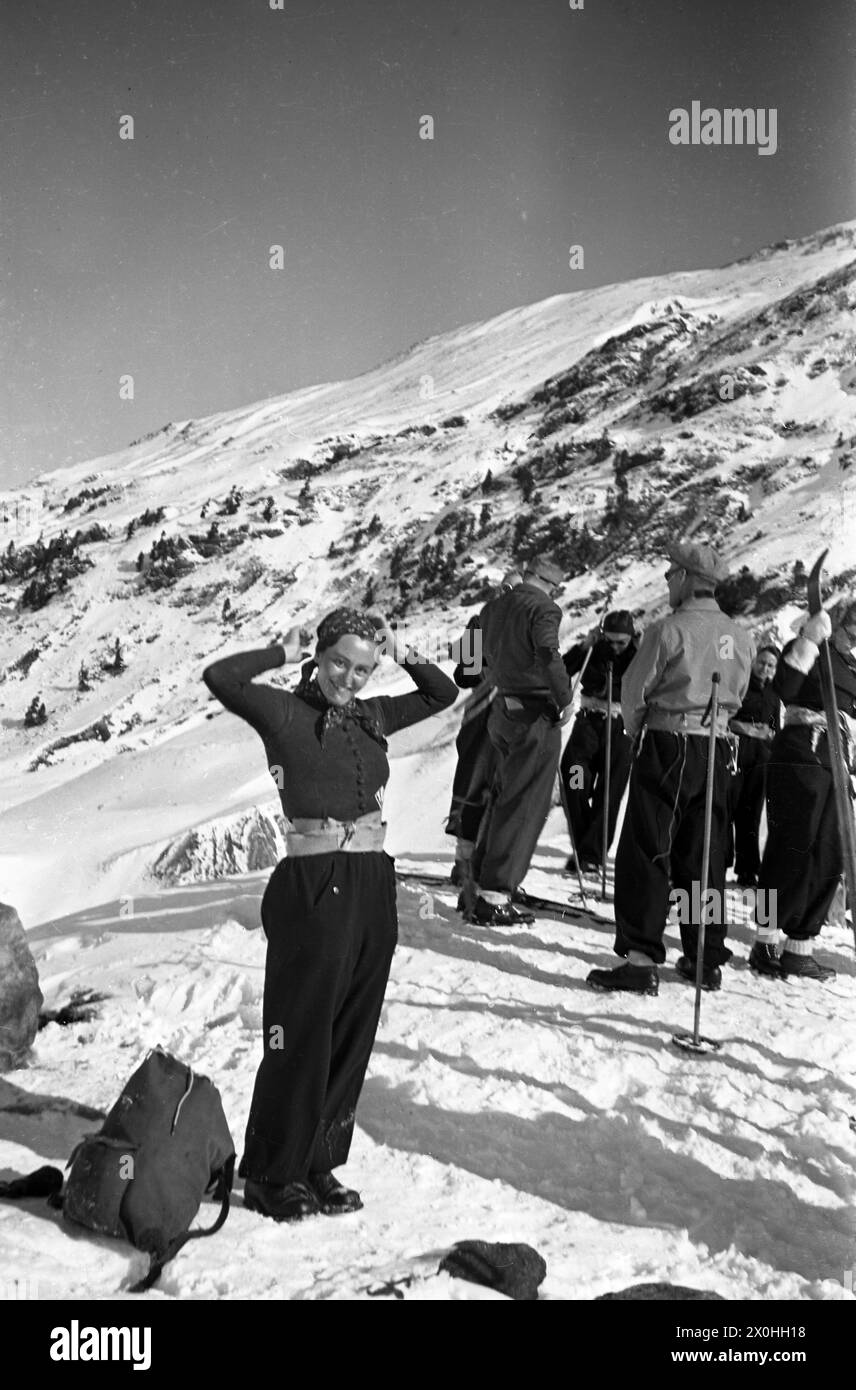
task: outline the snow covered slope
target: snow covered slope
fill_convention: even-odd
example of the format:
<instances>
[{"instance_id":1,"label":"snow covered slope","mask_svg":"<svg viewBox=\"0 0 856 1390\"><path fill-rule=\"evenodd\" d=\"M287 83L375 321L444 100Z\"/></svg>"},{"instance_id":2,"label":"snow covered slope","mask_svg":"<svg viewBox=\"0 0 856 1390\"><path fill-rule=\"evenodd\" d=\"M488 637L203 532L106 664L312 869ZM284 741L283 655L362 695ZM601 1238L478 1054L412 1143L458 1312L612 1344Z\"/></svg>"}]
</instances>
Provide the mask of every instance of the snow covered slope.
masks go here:
<instances>
[{"instance_id":1,"label":"snow covered slope","mask_svg":"<svg viewBox=\"0 0 856 1390\"><path fill-rule=\"evenodd\" d=\"M0 773L0 867L7 894L32 923L58 906L48 863L77 904L110 866L144 844L154 851L199 822L251 809L264 786L250 735L222 713L209 726L199 674L208 660L235 647L266 644L298 618L309 629L333 603L368 598L446 638L454 635L511 558L550 552L567 567L567 634L587 623L606 591L641 613L662 606L662 549L664 541L697 520L743 576L749 623L764 631L782 627L802 597L792 567L830 544L830 574L847 577L856 565L856 336L856 222L769 249L726 268L654 278L556 298L433 338L356 381L321 386L208 419L173 425L116 455L50 474L6 500L6 534L22 560L40 532L46 545L83 532L76 556L91 562L41 608L19 606L34 572L50 581L65 563L5 576L6 637L0 668L0 711L4 732ZM174 578L150 554L162 532L186 572ZM38 692L47 706L48 724L24 730L23 711ZM101 669L119 637L127 669L115 675ZM105 718L109 737L78 739ZM80 663L88 666L91 690L77 691Z\"/></svg>"},{"instance_id":2,"label":"snow covered slope","mask_svg":"<svg viewBox=\"0 0 856 1390\"><path fill-rule=\"evenodd\" d=\"M0 665L0 899L13 903L30 931L49 1005L80 984L111 995L94 1024L39 1034L32 1067L0 1082L0 1173L65 1158L89 1119L79 1106L107 1108L147 1045L160 1040L219 1082L239 1146L257 1052L264 945L254 926L268 861L279 852L276 806L258 737L208 699L199 673L217 654L270 642L297 620L309 629L335 602L372 600L434 637L453 637L510 560L546 552L565 564L565 636L587 627L606 597L643 615L663 608L662 546L688 524L723 547L737 579L730 597L752 631L783 635L804 596L801 570L826 545L838 589L856 574L856 222L762 251L733 265L562 295L432 339L352 382L328 384L199 421L176 422L120 453L48 475L7 497L0 610L6 619ZM661 1276L739 1297L849 1297L843 1281L856 1260L852 1214L856 1095L852 943L842 929L827 935L840 978L829 988L772 985L750 977L745 906L734 902L737 959L705 1025L728 1046L711 1066L672 1054L668 1035L690 1021L690 995L667 971L659 1000L603 999L584 988L586 970L610 956L609 912L572 926L540 921L521 935L461 926L451 891L401 889L402 934L349 1175L363 1185L365 1214L283 1232L238 1209L222 1236L187 1250L162 1284L168 1296L347 1297L418 1267L407 1297L484 1297L484 1293L433 1274L440 1248L465 1237L530 1240L549 1260L548 1296L583 1296ZM391 740L390 849L408 863L449 861L445 823L458 716L455 710ZM140 1261L111 1243L72 1241L34 1205L0 1209L0 1240L13 1261L61 1291L111 1296ZM555 824L543 843L533 886L561 891L562 829ZM406 689L407 675L387 664L372 688ZM41 693L48 723L25 730L23 711ZM109 660L118 637L125 669Z\"/></svg>"}]
</instances>

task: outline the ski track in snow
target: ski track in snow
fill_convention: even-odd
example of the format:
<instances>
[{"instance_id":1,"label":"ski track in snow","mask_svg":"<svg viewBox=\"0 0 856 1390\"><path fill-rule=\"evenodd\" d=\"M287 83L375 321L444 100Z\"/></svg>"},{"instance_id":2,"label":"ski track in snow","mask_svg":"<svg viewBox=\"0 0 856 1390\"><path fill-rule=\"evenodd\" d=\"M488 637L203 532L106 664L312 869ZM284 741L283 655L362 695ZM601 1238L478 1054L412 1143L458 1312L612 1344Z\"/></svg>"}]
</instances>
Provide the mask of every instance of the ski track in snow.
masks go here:
<instances>
[{"instance_id":1,"label":"ski track in snow","mask_svg":"<svg viewBox=\"0 0 856 1390\"><path fill-rule=\"evenodd\" d=\"M392 1280L404 1298L493 1298L499 1295L436 1272L442 1254L458 1239L525 1240L544 1254L548 1268L543 1297L584 1299L637 1282L663 1280L712 1289L732 1299L849 1298L844 1278L856 1255L852 1114L856 1113L854 974L847 932L826 928L825 953L842 972L832 986L792 985L756 979L745 964L751 938L744 895L730 894L734 960L720 994L703 996L703 1030L725 1044L717 1058L689 1057L670 1046L671 1033L691 1027L693 992L664 967L659 998L608 997L585 986L587 970L611 958L609 906L592 900L593 916L576 922L541 919L521 930L483 928L462 922L455 910L456 889L405 880L399 887L400 939L345 1177L362 1190L364 1211L283 1228L242 1210L239 1196L223 1232L180 1253L148 1298L393 1298ZM32 1065L0 1080L0 1174L65 1160L80 1136L98 1126L94 1111L107 1109L148 1047L158 1042L218 1083L239 1152L259 1047L265 939L234 921L231 899L259 902L266 873L152 895L127 919L110 903L30 932L48 1004L85 985L110 995L94 1022L65 1029L51 1024L38 1037ZM120 1243L70 1232L42 1201L0 1205L4 1278L28 1278L48 1297L114 1299L145 1270L146 1258ZM572 881L555 873L560 837L545 840L528 883L532 890L567 896ZM675 959L678 931L670 927L666 940Z\"/></svg>"}]
</instances>

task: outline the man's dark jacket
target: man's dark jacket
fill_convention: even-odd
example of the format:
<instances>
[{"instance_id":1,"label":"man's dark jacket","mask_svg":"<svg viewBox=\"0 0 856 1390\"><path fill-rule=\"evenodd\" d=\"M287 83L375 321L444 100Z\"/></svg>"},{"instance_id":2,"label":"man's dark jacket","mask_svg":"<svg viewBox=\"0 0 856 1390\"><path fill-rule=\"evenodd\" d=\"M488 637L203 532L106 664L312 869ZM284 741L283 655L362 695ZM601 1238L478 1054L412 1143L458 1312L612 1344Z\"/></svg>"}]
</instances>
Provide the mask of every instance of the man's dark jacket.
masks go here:
<instances>
[{"instance_id":1,"label":"man's dark jacket","mask_svg":"<svg viewBox=\"0 0 856 1390\"><path fill-rule=\"evenodd\" d=\"M550 699L562 710L571 700L570 682L558 649L561 609L538 587L524 581L511 590L488 602L477 617L482 633L483 657L499 693Z\"/></svg>"}]
</instances>

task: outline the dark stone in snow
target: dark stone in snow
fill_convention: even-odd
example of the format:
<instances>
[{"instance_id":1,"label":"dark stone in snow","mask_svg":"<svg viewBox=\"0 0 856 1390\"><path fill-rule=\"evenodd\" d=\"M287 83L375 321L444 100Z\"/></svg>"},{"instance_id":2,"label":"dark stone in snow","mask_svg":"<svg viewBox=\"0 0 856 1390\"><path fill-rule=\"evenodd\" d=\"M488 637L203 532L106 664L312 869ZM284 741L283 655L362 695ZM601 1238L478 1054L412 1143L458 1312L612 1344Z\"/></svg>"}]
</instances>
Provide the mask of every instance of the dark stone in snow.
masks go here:
<instances>
[{"instance_id":1,"label":"dark stone in snow","mask_svg":"<svg viewBox=\"0 0 856 1390\"><path fill-rule=\"evenodd\" d=\"M490 1243L478 1240L470 1240L457 1243L441 1262L438 1270L474 1283L493 1288L513 1299L523 1301L533 1301L538 1299L538 1288L546 1276L546 1263L532 1247L525 1244Z\"/></svg>"},{"instance_id":2,"label":"dark stone in snow","mask_svg":"<svg viewBox=\"0 0 856 1390\"><path fill-rule=\"evenodd\" d=\"M726 1301L723 1296L708 1290L702 1290L666 1283L641 1283L617 1292L610 1292L599 1296L595 1301L632 1300L667 1301Z\"/></svg>"}]
</instances>

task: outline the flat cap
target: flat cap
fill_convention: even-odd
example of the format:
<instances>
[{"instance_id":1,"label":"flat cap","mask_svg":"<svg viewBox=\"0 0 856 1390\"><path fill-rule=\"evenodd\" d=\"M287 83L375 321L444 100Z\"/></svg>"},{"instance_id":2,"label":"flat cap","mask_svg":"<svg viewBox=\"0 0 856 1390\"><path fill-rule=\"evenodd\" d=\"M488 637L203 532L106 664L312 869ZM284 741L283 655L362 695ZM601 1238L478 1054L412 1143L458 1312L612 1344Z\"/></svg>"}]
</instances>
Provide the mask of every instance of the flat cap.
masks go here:
<instances>
[{"instance_id":1,"label":"flat cap","mask_svg":"<svg viewBox=\"0 0 856 1390\"><path fill-rule=\"evenodd\" d=\"M691 541L678 541L671 544L667 549L668 558L675 564L683 568L694 577L712 585L720 584L727 576L727 571L720 557L712 547Z\"/></svg>"},{"instance_id":2,"label":"flat cap","mask_svg":"<svg viewBox=\"0 0 856 1390\"><path fill-rule=\"evenodd\" d=\"M546 559L533 558L526 564L526 572L536 576L545 582L556 585L564 584L565 579L564 570L558 565Z\"/></svg>"}]
</instances>

